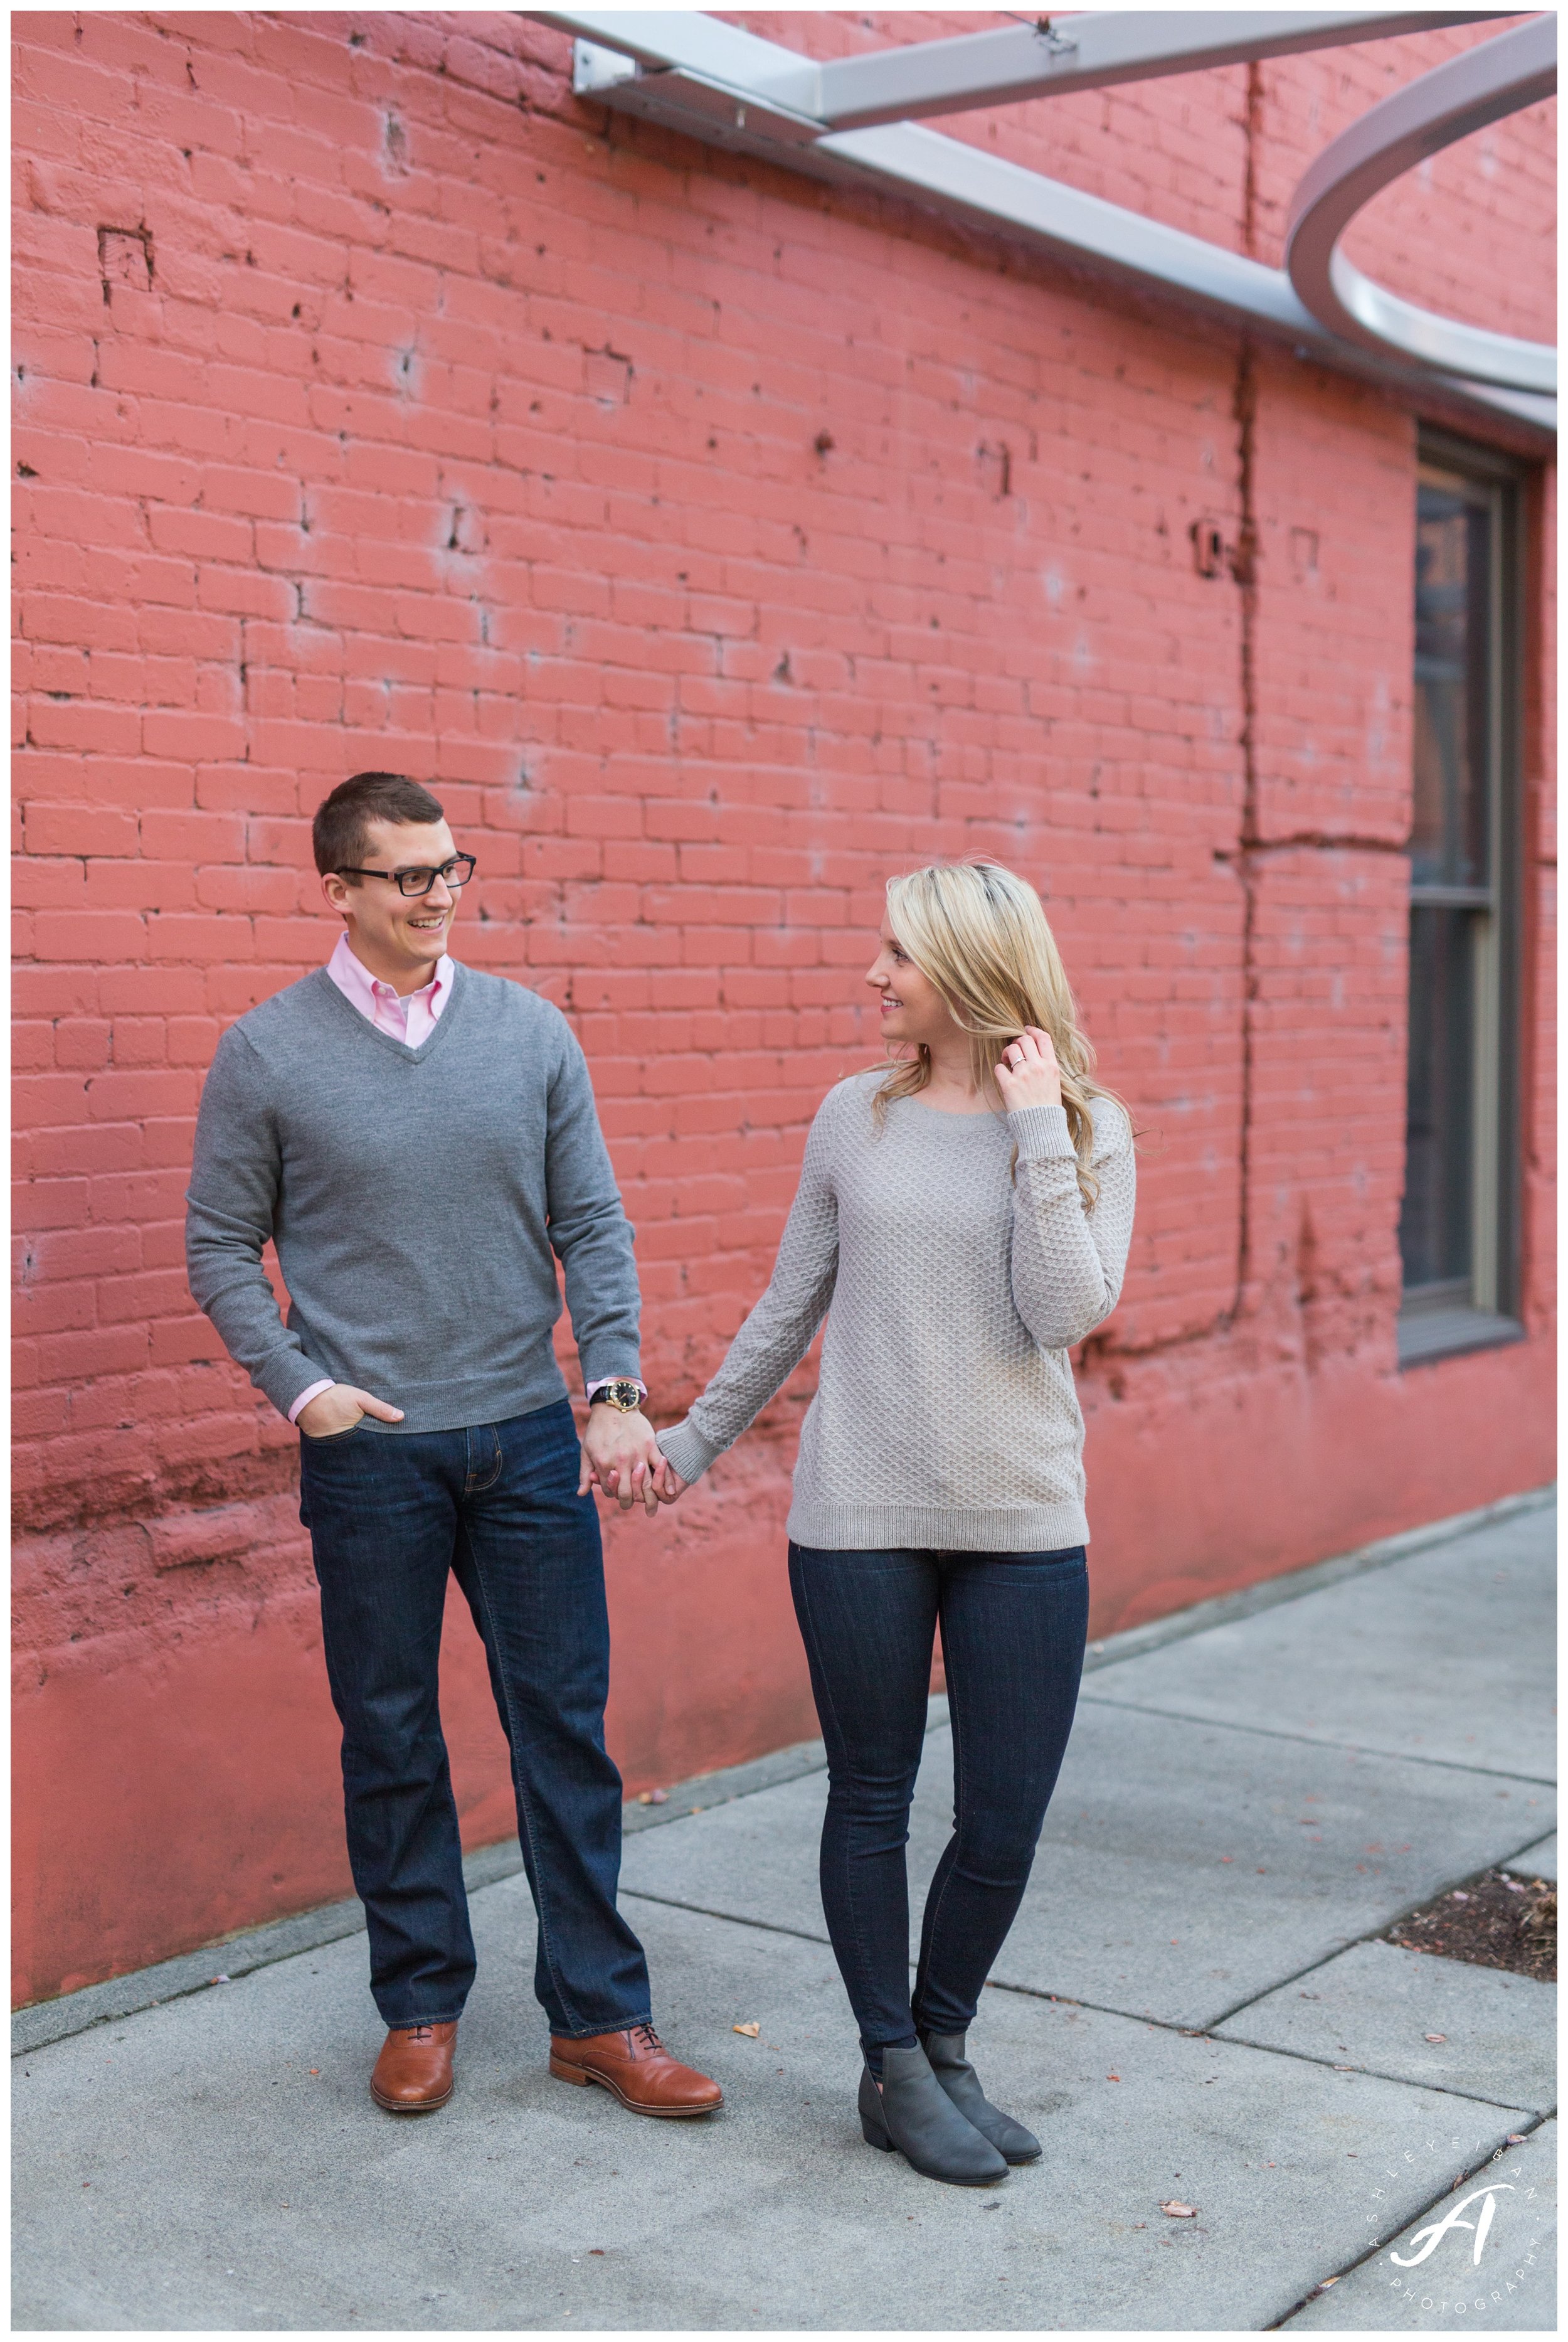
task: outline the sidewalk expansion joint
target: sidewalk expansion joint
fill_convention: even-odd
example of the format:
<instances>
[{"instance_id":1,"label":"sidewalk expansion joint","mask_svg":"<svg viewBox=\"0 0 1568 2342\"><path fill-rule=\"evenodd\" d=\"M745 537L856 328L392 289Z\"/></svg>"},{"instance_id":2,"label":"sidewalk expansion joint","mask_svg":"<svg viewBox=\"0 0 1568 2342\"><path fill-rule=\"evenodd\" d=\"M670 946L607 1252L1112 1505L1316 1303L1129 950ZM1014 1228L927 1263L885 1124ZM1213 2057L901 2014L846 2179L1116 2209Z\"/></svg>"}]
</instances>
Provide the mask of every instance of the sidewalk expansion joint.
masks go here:
<instances>
[{"instance_id":1,"label":"sidewalk expansion joint","mask_svg":"<svg viewBox=\"0 0 1568 2342\"><path fill-rule=\"evenodd\" d=\"M1482 1874L1473 1868L1459 1874L1447 1882L1418 1897L1408 1905L1355 1936L1336 1939L1337 1949L1325 1953L1234 2004L1211 2020L1212 2027L1226 2024L1277 1992L1315 1973L1359 1945L1381 1942L1424 1905ZM1502 1867L1501 1862L1483 1866L1483 1869ZM1424 1953L1423 1957L1441 1957L1444 1955ZM1533 1837L1528 1845L1539 1842Z\"/></svg>"},{"instance_id":2,"label":"sidewalk expansion joint","mask_svg":"<svg viewBox=\"0 0 1568 2342\"><path fill-rule=\"evenodd\" d=\"M1550 1483L1463 1514L1449 1516L1231 1592L1203 1599L1163 1617L1091 1642L1084 1666L1086 1674L1152 1650L1303 1597L1519 1516L1548 1507L1556 1500L1556 1483Z\"/></svg>"},{"instance_id":3,"label":"sidewalk expansion joint","mask_svg":"<svg viewBox=\"0 0 1568 2342\"><path fill-rule=\"evenodd\" d=\"M1518 2115L1534 2118L1535 2109L1506 2100L1494 2100L1476 2091L1464 2090L1440 2080L1414 2081L1410 2076L1388 2072L1377 2067L1363 2064L1344 2065L1324 2056L1281 2043L1250 2041L1233 2035L1218 2036L1206 2031L1203 2038L1213 2040L1217 2046L1240 2047L1257 2053L1289 2058L1326 2071L1343 2073L1482 2106L1510 2116Z\"/></svg>"},{"instance_id":4,"label":"sidewalk expansion joint","mask_svg":"<svg viewBox=\"0 0 1568 2342\"><path fill-rule=\"evenodd\" d=\"M1538 1776L1470 1764L1455 1759L1356 1743L1228 1718L1173 1710L1144 1702L1085 1692L1080 1695L1082 1702L1124 1712L1152 1716L1199 1727L1242 1733L1350 1756L1415 1764L1467 1775L1478 1780L1500 1780L1524 1787L1541 1787L1555 1791L1559 1784L1553 1776ZM1535 1837L1550 1834L1540 1830Z\"/></svg>"},{"instance_id":5,"label":"sidewalk expansion joint","mask_svg":"<svg viewBox=\"0 0 1568 2342\"><path fill-rule=\"evenodd\" d=\"M661 1896L644 1889L622 1889L620 1900L643 1901L745 1928L778 1934L831 1949L830 1940L825 1932L815 1933L773 1921L700 1905L672 1897Z\"/></svg>"}]
</instances>

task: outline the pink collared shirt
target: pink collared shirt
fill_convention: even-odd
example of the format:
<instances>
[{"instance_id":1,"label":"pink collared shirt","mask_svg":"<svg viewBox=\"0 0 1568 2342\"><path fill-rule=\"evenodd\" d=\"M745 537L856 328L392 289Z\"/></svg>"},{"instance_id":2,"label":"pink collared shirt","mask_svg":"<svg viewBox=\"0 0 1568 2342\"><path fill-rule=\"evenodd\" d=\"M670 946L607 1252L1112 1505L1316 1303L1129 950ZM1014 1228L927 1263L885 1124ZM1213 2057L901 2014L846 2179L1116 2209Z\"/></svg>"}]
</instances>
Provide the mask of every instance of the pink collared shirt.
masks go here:
<instances>
[{"instance_id":1,"label":"pink collared shirt","mask_svg":"<svg viewBox=\"0 0 1568 2342\"><path fill-rule=\"evenodd\" d=\"M428 1038L450 995L454 980L454 964L449 956L442 955L431 982L411 995L400 996L385 981L374 977L353 953L345 931L339 938L325 971L346 999L379 1030L415 1049ZM335 1386L325 1377L303 1391L289 1409L288 1421L295 1424L302 1410L318 1395ZM589 1397L607 1381L617 1377L597 1379L588 1389ZM637 1385L646 1397L645 1385Z\"/></svg>"},{"instance_id":2,"label":"pink collared shirt","mask_svg":"<svg viewBox=\"0 0 1568 2342\"><path fill-rule=\"evenodd\" d=\"M373 976L351 949L346 932L340 936L325 971L340 991L377 1029L413 1048L420 1046L429 1037L451 992L454 971L451 957L444 953L438 960L433 978L424 988L400 997L391 985Z\"/></svg>"}]
</instances>

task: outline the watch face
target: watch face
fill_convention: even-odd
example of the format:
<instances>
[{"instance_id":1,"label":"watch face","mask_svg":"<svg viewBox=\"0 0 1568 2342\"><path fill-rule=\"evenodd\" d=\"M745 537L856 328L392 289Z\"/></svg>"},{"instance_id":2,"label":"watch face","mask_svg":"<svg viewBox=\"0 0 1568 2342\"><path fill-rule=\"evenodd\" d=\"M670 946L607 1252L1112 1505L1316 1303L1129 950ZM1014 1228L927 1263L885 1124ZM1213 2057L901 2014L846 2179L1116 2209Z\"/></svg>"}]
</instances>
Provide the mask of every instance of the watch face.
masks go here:
<instances>
[{"instance_id":1,"label":"watch face","mask_svg":"<svg viewBox=\"0 0 1568 2342\"><path fill-rule=\"evenodd\" d=\"M603 1395L610 1404L620 1411L634 1412L640 1406L642 1394L637 1384L628 1378L611 1382L605 1387Z\"/></svg>"}]
</instances>

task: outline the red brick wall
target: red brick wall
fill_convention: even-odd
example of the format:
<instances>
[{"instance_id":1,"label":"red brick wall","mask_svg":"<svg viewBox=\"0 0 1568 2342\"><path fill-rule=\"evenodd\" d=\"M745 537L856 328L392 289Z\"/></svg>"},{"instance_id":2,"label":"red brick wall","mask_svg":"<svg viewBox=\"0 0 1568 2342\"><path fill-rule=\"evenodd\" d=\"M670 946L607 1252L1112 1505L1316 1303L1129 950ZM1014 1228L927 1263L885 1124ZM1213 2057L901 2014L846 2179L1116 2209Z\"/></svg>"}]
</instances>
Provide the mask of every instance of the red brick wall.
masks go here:
<instances>
[{"instance_id":1,"label":"red brick wall","mask_svg":"<svg viewBox=\"0 0 1568 2342\"><path fill-rule=\"evenodd\" d=\"M827 191L577 105L562 37L506 15L31 15L16 18L17 954L18 1995L47 1995L346 1889L330 1718L289 1433L226 1363L184 1286L181 1204L201 1076L224 1024L321 959L332 940L309 868L307 818L337 778L372 763L427 776L480 862L459 949L559 1001L584 1042L638 1239L656 1407L680 1412L764 1281L815 1100L874 1047L856 1005L884 876L932 854L993 851L1042 884L1104 1065L1149 1134L1125 1305L1084 1357L1098 1632L1548 1477L1551 1291L1546 642L1535 637L1529 773L1526 1344L1397 1373L1413 419L1372 389L1133 309L890 204ZM810 1369L673 1516L610 1526L616 1748L632 1787L739 1758L814 1729L781 1564L787 1476ZM1290 185L1332 130L1474 31L1200 75L950 125L1076 183L1272 259ZM1541 107L1444 157L1358 231L1401 286L1519 332L1545 329L1553 113ZM446 1707L470 1841L509 1827L503 1759L471 1628L454 1619ZM986 21L791 16L753 26L826 51ZM1201 514L1257 545L1253 586L1194 575L1186 528ZM1531 555L1543 609L1551 569L1544 486Z\"/></svg>"}]
</instances>

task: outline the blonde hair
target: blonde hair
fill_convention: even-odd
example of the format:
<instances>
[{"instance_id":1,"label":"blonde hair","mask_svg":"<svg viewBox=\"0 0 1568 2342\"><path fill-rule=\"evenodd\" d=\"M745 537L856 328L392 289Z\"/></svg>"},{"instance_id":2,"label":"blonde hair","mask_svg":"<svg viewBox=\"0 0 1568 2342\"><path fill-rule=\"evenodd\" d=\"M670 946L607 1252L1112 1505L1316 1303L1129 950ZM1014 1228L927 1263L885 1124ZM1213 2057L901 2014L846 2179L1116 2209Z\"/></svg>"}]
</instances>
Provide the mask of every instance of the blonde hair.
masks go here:
<instances>
[{"instance_id":1,"label":"blonde hair","mask_svg":"<svg viewBox=\"0 0 1568 2342\"><path fill-rule=\"evenodd\" d=\"M900 946L942 997L957 1025L969 1036L972 1073L977 1089L995 1096L994 1069L1006 1048L1027 1025L1044 1029L1054 1045L1082 1196L1092 1208L1099 1190L1092 1165L1094 1129L1089 1100L1114 1095L1092 1079L1095 1052L1078 1024L1076 1006L1037 891L1014 873L985 858L957 864L934 865L887 881L888 916ZM931 1081L931 1052L922 1044L916 1058L894 1065L873 1098L873 1112L880 1128L891 1102L916 1096Z\"/></svg>"}]
</instances>

